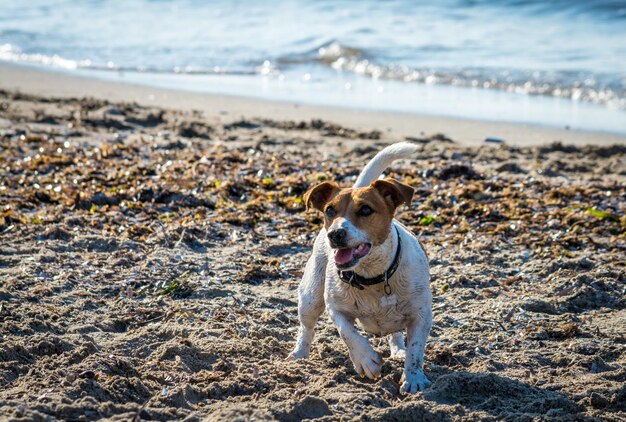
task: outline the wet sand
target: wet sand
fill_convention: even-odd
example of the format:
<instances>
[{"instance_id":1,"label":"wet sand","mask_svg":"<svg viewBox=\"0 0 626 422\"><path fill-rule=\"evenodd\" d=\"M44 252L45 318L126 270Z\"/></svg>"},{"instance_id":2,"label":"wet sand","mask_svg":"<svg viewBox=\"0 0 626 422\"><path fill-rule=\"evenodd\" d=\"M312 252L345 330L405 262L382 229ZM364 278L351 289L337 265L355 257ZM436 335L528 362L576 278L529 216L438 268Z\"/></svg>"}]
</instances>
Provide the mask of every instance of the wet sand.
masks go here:
<instances>
[{"instance_id":1,"label":"wet sand","mask_svg":"<svg viewBox=\"0 0 626 422\"><path fill-rule=\"evenodd\" d=\"M377 112L279 102L229 96L170 90L86 78L59 72L42 71L37 68L4 63L0 63L0 88L31 94L64 98L81 98L86 96L116 102L136 102L143 105L190 111L195 110L203 112L205 117L224 123L235 121L242 117L254 117L278 120L301 120L322 119L362 131L379 130L391 139L426 136L436 133L442 133L465 145L482 145L487 138L498 138L504 140L510 145L522 146L541 145L557 141L569 144L582 145L591 144L595 145L626 144L626 136L605 132L587 132L502 122L460 119L447 117L409 114Z\"/></svg>"},{"instance_id":2,"label":"wet sand","mask_svg":"<svg viewBox=\"0 0 626 422\"><path fill-rule=\"evenodd\" d=\"M607 138L591 147L592 135L576 133L578 141L564 143L541 129L543 145L483 143L446 130L445 126L406 133L375 120L351 126L340 116L294 117L303 107L268 104L268 114L292 107L294 115L270 116L251 109L235 113L225 98L223 105L166 107L131 101L103 91L84 99L85 85L59 93L19 94L0 79L0 215L0 416L11 420L139 420L281 420L519 420L626 419L626 298L624 269L626 213L626 145ZM386 340L370 339L385 359L381 380L371 381L354 374L345 346L326 317L322 317L309 361L286 362L297 328L297 285L321 219L313 212L305 212L301 195L319 180L334 179L349 187L364 164L383 146L406 136L421 146L415 159L396 163L387 173L417 188L412 208L401 208L397 217L419 235L430 257L435 324L426 351L425 370L433 385L418 395L406 396L398 391L403 363L390 359ZM492 136L504 137L497 127L483 123ZM147 90L137 86L126 94Z\"/></svg>"}]
</instances>

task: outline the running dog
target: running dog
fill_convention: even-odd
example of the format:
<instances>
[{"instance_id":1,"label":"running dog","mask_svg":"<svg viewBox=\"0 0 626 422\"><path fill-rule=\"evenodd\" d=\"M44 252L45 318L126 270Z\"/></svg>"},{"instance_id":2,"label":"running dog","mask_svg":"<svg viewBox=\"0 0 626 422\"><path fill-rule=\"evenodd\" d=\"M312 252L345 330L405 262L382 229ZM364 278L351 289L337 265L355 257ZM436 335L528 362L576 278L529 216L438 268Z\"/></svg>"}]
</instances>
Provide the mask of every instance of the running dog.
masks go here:
<instances>
[{"instance_id":1,"label":"running dog","mask_svg":"<svg viewBox=\"0 0 626 422\"><path fill-rule=\"evenodd\" d=\"M304 195L306 206L322 212L324 216L324 227L316 238L311 256L307 263L299 288L298 312L300 323L296 346L289 356L292 360L308 358L316 324L325 307L346 345L356 373L374 379L381 375L382 358L355 327L355 320L365 332L377 335L389 335L391 357L405 360L402 388L405 392L414 393L427 387L430 383L423 371L424 348L432 325L432 299L429 283L429 267L427 255L416 237L403 225L394 218L395 211L402 204L410 206L414 192L412 187L390 178L379 179L382 173L394 160L410 157L417 149L415 145L405 142L390 145L378 153L364 168L352 188L342 188L335 182L327 181L315 186ZM403 332L406 328L406 344Z\"/></svg>"}]
</instances>

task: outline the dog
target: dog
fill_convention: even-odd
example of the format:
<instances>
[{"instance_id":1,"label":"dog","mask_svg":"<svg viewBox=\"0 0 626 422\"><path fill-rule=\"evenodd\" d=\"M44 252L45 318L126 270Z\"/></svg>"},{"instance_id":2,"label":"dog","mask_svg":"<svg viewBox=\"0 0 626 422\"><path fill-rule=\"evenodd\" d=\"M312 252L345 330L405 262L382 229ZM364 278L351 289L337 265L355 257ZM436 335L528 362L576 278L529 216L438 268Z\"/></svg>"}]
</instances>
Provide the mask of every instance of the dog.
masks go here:
<instances>
[{"instance_id":1,"label":"dog","mask_svg":"<svg viewBox=\"0 0 626 422\"><path fill-rule=\"evenodd\" d=\"M380 377L383 362L380 356L354 326L355 320L365 332L375 335L388 335L392 358L405 359L402 390L412 394L427 387L430 383L423 370L424 349L432 324L432 297L429 284L429 265L426 253L419 241L408 229L394 218L395 211L402 204L410 206L414 192L412 187L390 178L379 179L384 170L395 160L408 157L418 149L413 143L401 142L389 146L380 151L363 169L352 188L341 188L336 182L328 181L318 184L304 194L303 198L307 209L313 208L324 214L324 226L315 240L312 254L306 265L299 289L298 313L300 324L296 344L289 358L294 360L308 358L316 324L325 308L348 349L350 358L357 373L372 379ZM406 344L402 331L406 328Z\"/></svg>"}]
</instances>

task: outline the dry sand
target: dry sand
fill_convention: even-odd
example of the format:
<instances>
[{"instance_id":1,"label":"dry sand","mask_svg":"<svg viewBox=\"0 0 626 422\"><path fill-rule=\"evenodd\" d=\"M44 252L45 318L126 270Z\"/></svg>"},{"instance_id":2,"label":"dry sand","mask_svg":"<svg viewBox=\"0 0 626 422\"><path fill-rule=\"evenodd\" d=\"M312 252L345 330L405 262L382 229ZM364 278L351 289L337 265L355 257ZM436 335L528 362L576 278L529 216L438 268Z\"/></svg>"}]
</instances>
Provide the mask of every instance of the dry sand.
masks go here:
<instances>
[{"instance_id":1,"label":"dry sand","mask_svg":"<svg viewBox=\"0 0 626 422\"><path fill-rule=\"evenodd\" d=\"M322 318L309 361L285 362L297 329L296 287L320 222L317 214L304 212L301 195L312 183L331 178L349 186L364 164L386 143L399 139L368 125L351 127L326 120L228 116L183 108L169 109L93 99L72 99L68 91L59 99L1 91L0 106L0 419L21 420L150 420L300 420L307 417L334 420L624 420L626 416L626 290L625 286L626 222L626 145L574 146L551 142L539 147L498 144L464 146L462 137L411 133L422 146L417 159L395 164L388 174L417 188L413 207L401 209L397 217L419 235L431 258L435 324L426 351L425 371L434 384L424 392L410 397L399 393L402 362L391 360L385 340L370 339L386 360L380 381L358 378L333 325Z\"/></svg>"}]
</instances>

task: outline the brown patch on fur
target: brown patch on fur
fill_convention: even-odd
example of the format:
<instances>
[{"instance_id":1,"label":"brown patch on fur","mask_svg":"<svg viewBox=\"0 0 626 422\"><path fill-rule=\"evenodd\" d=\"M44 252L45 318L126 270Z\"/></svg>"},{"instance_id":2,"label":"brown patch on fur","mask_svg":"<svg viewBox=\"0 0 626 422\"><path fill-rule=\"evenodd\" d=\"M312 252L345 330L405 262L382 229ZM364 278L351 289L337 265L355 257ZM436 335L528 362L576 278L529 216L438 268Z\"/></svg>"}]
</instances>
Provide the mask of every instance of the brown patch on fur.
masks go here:
<instances>
[{"instance_id":1,"label":"brown patch on fur","mask_svg":"<svg viewBox=\"0 0 626 422\"><path fill-rule=\"evenodd\" d=\"M364 188L352 188L340 189L338 184L334 182L324 182L307 191L303 198L308 209L311 207L320 211L324 212L325 228L329 228L335 218L342 217L350 221L359 229L369 234L373 245L379 245L383 243L389 234L391 223L397 207L402 204L410 205L414 191L412 187L390 178L382 180L377 180L369 186ZM371 215L363 216L358 214L359 209L364 205L368 206L374 211ZM331 218L327 217L325 210L332 206L337 213Z\"/></svg>"},{"instance_id":2,"label":"brown patch on fur","mask_svg":"<svg viewBox=\"0 0 626 422\"><path fill-rule=\"evenodd\" d=\"M371 186L366 188L346 189L342 190L327 203L325 209L332 207L336 210L336 214L333 218L329 218L325 213L325 227L328 229L335 218L342 217L352 222L356 227L364 232L368 233L373 245L379 245L383 243L388 236L396 207L388 198L384 198L377 189ZM359 209L364 206L369 206L374 212L367 216L358 215Z\"/></svg>"},{"instance_id":3,"label":"brown patch on fur","mask_svg":"<svg viewBox=\"0 0 626 422\"><path fill-rule=\"evenodd\" d=\"M387 198L394 204L394 209L403 203L410 207L414 193L414 189L410 186L391 178L387 178L382 180L377 180L370 186L379 191L382 196L387 199Z\"/></svg>"},{"instance_id":4,"label":"brown patch on fur","mask_svg":"<svg viewBox=\"0 0 626 422\"><path fill-rule=\"evenodd\" d=\"M312 208L322 211L327 202L332 198L334 194L340 190L339 186L336 182L328 181L319 184L312 188L303 195L303 199L307 209Z\"/></svg>"}]
</instances>

